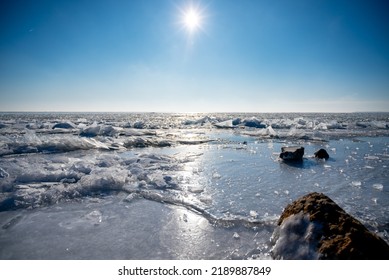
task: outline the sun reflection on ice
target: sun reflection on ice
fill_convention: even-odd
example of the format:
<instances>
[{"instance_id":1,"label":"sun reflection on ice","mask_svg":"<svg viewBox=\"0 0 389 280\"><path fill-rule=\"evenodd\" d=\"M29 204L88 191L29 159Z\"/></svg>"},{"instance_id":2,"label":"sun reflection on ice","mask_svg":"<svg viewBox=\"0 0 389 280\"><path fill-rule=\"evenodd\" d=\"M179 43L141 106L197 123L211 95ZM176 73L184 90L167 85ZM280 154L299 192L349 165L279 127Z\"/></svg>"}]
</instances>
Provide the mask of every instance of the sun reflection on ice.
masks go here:
<instances>
[{"instance_id":1,"label":"sun reflection on ice","mask_svg":"<svg viewBox=\"0 0 389 280\"><path fill-rule=\"evenodd\" d=\"M174 230L169 230L170 236L165 239L165 246L174 253L177 259L190 259L197 258L202 255L206 260L209 255L209 248L212 246L211 241L213 239L208 236L213 234L214 230L207 219L184 208L174 208L171 214L169 224L165 225L165 227Z\"/></svg>"}]
</instances>

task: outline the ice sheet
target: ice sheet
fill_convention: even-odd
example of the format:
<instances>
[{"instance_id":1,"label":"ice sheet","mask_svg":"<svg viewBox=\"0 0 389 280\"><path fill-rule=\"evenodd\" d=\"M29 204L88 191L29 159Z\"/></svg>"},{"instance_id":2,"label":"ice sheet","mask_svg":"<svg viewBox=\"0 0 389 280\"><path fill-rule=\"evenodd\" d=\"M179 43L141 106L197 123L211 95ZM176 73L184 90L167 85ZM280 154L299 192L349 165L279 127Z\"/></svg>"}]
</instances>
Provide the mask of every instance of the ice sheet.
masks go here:
<instances>
[{"instance_id":1,"label":"ice sheet","mask_svg":"<svg viewBox=\"0 0 389 280\"><path fill-rule=\"evenodd\" d=\"M81 228L91 235L95 227L101 228L107 221L105 206L115 201L124 207L115 208L116 217L125 217L127 206L136 208L129 217L140 222L145 205L160 213L149 212L161 220L173 224L169 217L171 211L181 213L175 218L187 225L192 218L202 224L207 224L206 231L216 235L211 237L200 230L199 235L214 240L212 244L201 244L202 237L192 239L197 249L181 254L177 253L191 243L190 230L183 236L180 244L176 244L171 230L163 231L164 241L154 245L161 249L157 255L145 247L143 254L130 249L128 255L114 246L107 258L265 258L269 257L269 241L276 222L284 207L293 200L309 192L316 191L326 193L347 211L388 241L389 184L389 142L387 124L388 114L290 114L283 116L279 114L108 114L0 114L0 142L0 239L16 255L7 255L6 249L0 249L1 258L33 257L15 245L19 243L43 256L58 258L65 252L62 244L52 245L50 253L34 247L33 240L43 248L45 243L40 243L38 234L32 236L31 242L25 240L22 231L30 229L41 231L50 212L54 211L52 225L46 225L49 230L55 223L71 230L79 238L76 229ZM305 146L305 158L300 164L289 164L279 159L281 146ZM89 240L84 240L87 244L75 244L85 249L84 253L77 250L65 258L102 258ZM149 218L144 220L141 229L133 235L150 238L148 231L155 221ZM321 148L326 149L330 156L328 161L314 159L314 152ZM124 234L119 224L111 223L106 226L118 236ZM105 232L93 241L104 244ZM81 215L73 221L69 218L78 211ZM239 242L239 247L228 247L230 242ZM257 235L255 245L250 240L251 234ZM28 220L37 217L35 228Z\"/></svg>"}]
</instances>

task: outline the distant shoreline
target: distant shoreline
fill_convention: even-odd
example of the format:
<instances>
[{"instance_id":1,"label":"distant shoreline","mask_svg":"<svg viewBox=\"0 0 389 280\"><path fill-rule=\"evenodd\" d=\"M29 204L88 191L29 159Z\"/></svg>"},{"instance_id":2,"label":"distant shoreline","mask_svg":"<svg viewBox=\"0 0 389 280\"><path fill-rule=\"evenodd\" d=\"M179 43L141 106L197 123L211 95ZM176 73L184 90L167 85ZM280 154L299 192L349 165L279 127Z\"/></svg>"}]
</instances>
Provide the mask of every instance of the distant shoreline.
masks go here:
<instances>
[{"instance_id":1,"label":"distant shoreline","mask_svg":"<svg viewBox=\"0 0 389 280\"><path fill-rule=\"evenodd\" d=\"M273 112L244 112L238 111L228 112L220 111L198 112L182 112L176 111L178 112L158 111L0 111L0 114L52 114L50 113L59 114L81 114L79 113L86 114L385 114L389 113L389 111L365 111L343 112L321 112L309 111Z\"/></svg>"}]
</instances>

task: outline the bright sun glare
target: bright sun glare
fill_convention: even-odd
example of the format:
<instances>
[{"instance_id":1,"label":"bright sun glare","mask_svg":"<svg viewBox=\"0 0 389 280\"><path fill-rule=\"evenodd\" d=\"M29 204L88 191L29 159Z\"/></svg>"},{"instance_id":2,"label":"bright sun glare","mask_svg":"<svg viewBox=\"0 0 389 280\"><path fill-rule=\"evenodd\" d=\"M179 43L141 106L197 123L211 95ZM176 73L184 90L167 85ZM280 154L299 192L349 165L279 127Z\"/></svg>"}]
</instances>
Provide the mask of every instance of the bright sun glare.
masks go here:
<instances>
[{"instance_id":1,"label":"bright sun glare","mask_svg":"<svg viewBox=\"0 0 389 280\"><path fill-rule=\"evenodd\" d=\"M199 28L201 24L201 16L199 12L193 8L191 8L189 9L183 13L183 22L186 28L191 32L192 32Z\"/></svg>"}]
</instances>

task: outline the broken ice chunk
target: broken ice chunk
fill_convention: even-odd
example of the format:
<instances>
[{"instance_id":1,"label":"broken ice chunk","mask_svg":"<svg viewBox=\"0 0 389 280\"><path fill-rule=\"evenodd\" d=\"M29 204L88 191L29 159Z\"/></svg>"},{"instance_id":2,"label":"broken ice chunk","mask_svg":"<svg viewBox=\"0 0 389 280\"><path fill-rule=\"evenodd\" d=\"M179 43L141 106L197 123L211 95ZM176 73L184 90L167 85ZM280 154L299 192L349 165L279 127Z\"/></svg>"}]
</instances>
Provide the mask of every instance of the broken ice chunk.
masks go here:
<instances>
[{"instance_id":1,"label":"broken ice chunk","mask_svg":"<svg viewBox=\"0 0 389 280\"><path fill-rule=\"evenodd\" d=\"M384 187L382 184L376 183L378 184L373 184L373 188L378 190L381 191L382 191Z\"/></svg>"},{"instance_id":2,"label":"broken ice chunk","mask_svg":"<svg viewBox=\"0 0 389 280\"><path fill-rule=\"evenodd\" d=\"M361 187L362 183L361 181L352 181L351 184L353 187Z\"/></svg>"},{"instance_id":3,"label":"broken ice chunk","mask_svg":"<svg viewBox=\"0 0 389 280\"><path fill-rule=\"evenodd\" d=\"M252 218L257 218L258 214L256 211L252 210L251 209L249 213Z\"/></svg>"}]
</instances>

